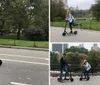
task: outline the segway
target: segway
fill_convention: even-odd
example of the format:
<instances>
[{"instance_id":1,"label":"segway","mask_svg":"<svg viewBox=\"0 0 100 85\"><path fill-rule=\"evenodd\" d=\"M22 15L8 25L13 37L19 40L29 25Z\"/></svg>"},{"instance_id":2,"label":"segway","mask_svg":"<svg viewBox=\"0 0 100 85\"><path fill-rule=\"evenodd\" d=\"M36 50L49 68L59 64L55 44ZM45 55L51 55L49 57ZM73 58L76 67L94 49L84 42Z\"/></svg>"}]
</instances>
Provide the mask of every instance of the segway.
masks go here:
<instances>
[{"instance_id":1,"label":"segway","mask_svg":"<svg viewBox=\"0 0 100 85\"><path fill-rule=\"evenodd\" d=\"M0 60L0 67L2 64L2 60Z\"/></svg>"},{"instance_id":2,"label":"segway","mask_svg":"<svg viewBox=\"0 0 100 85\"><path fill-rule=\"evenodd\" d=\"M62 36L65 36L67 34L68 35L73 34L75 35L79 32L75 31L71 33L68 33L66 30L67 25L67 21L66 22L64 30L64 33L63 31Z\"/></svg>"}]
</instances>

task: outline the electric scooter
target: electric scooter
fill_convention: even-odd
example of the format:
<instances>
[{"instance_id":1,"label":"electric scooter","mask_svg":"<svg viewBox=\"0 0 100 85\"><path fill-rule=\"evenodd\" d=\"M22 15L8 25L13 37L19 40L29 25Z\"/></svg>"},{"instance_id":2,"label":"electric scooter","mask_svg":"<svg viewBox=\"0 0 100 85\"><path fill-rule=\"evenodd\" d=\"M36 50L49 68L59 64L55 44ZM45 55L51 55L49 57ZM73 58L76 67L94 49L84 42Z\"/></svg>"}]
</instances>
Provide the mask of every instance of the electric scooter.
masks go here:
<instances>
[{"instance_id":1,"label":"electric scooter","mask_svg":"<svg viewBox=\"0 0 100 85\"><path fill-rule=\"evenodd\" d=\"M69 66L68 68L68 71L70 72L66 73L65 72L65 76L64 80L70 80L72 83L74 80L72 77L71 71ZM69 78L66 78L66 76L68 73ZM58 78L59 83L60 82L60 78Z\"/></svg>"},{"instance_id":2,"label":"electric scooter","mask_svg":"<svg viewBox=\"0 0 100 85\"><path fill-rule=\"evenodd\" d=\"M65 36L67 34L68 35L73 34L75 35L79 32L75 31L71 33L68 33L66 30L67 25L67 21L66 22L64 30L64 33L63 31L62 36Z\"/></svg>"}]
</instances>

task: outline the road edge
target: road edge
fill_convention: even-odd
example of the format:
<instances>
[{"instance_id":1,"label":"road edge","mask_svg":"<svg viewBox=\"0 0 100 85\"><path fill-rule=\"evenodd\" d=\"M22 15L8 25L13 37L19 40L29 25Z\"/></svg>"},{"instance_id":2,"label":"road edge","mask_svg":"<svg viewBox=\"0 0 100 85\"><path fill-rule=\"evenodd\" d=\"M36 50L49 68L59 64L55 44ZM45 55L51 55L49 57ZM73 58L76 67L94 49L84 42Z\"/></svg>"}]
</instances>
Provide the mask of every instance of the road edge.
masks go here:
<instances>
[{"instance_id":1,"label":"road edge","mask_svg":"<svg viewBox=\"0 0 100 85\"><path fill-rule=\"evenodd\" d=\"M32 47L34 48L30 47L26 47L16 46L10 46L6 45L8 46L2 45L0 45L0 49L1 47L5 48L9 48L20 49L32 50L43 51L49 51L49 49L43 48L38 48Z\"/></svg>"}]
</instances>

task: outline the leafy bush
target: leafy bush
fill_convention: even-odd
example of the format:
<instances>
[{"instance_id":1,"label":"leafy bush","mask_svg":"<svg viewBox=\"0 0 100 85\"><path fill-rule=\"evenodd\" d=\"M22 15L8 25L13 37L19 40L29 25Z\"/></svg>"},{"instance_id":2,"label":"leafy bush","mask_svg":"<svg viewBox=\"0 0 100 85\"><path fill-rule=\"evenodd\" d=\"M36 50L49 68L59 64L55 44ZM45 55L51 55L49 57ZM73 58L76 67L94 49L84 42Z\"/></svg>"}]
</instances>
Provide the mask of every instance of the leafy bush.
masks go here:
<instances>
[{"instance_id":1,"label":"leafy bush","mask_svg":"<svg viewBox=\"0 0 100 85\"><path fill-rule=\"evenodd\" d=\"M100 62L100 52L96 51L90 51L88 54L88 58L87 56L88 61L91 65L92 66L92 70L93 72L97 70L95 69L99 66Z\"/></svg>"},{"instance_id":2,"label":"leafy bush","mask_svg":"<svg viewBox=\"0 0 100 85\"><path fill-rule=\"evenodd\" d=\"M45 40L45 33L43 29L39 29L35 28L33 29L28 29L23 32L24 36L24 38L28 40L41 41Z\"/></svg>"},{"instance_id":3,"label":"leafy bush","mask_svg":"<svg viewBox=\"0 0 100 85\"><path fill-rule=\"evenodd\" d=\"M58 54L57 54L53 52L51 52L50 55L50 62L51 70L59 70L60 68L60 64L58 60Z\"/></svg>"}]
</instances>

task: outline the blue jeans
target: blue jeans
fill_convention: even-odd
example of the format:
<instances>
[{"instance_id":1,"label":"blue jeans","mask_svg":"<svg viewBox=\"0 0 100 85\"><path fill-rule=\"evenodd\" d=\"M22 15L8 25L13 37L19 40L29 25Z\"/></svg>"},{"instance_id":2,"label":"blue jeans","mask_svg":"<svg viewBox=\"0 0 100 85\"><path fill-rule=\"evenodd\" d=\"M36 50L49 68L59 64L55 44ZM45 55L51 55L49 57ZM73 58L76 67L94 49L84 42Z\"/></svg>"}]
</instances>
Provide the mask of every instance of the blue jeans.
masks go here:
<instances>
[{"instance_id":1,"label":"blue jeans","mask_svg":"<svg viewBox=\"0 0 100 85\"><path fill-rule=\"evenodd\" d=\"M85 78L88 78L89 76L89 70L88 72L85 68L84 73Z\"/></svg>"},{"instance_id":2,"label":"blue jeans","mask_svg":"<svg viewBox=\"0 0 100 85\"><path fill-rule=\"evenodd\" d=\"M67 74L68 71L66 67L62 67L64 68L60 68L60 79L62 80L63 71L65 71Z\"/></svg>"},{"instance_id":3,"label":"blue jeans","mask_svg":"<svg viewBox=\"0 0 100 85\"><path fill-rule=\"evenodd\" d=\"M74 21L73 19L73 21L69 23L70 30L72 31L72 26L79 26L81 24L75 24Z\"/></svg>"}]
</instances>

